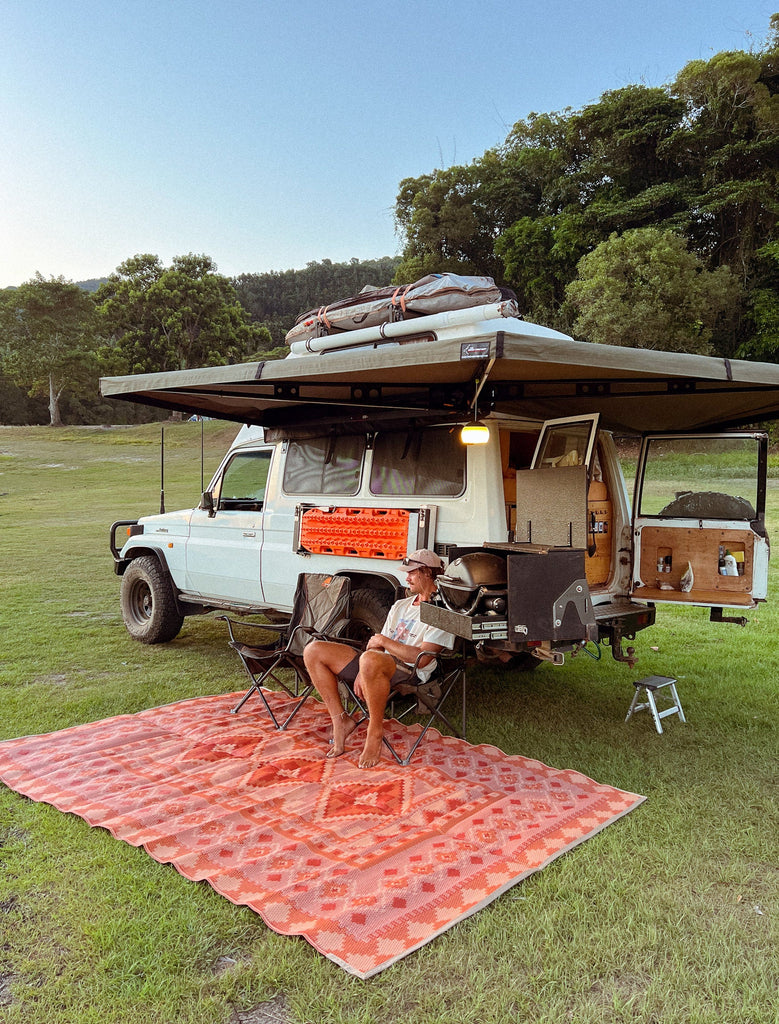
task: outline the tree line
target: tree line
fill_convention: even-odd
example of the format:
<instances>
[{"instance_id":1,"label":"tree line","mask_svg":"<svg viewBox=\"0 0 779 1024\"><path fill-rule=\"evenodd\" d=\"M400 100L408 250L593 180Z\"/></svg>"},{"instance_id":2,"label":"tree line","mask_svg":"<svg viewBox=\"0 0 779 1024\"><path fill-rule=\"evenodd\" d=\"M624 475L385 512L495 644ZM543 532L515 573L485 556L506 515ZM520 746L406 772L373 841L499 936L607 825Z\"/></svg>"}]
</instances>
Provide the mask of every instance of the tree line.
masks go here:
<instances>
[{"instance_id":1,"label":"tree line","mask_svg":"<svg viewBox=\"0 0 779 1024\"><path fill-rule=\"evenodd\" d=\"M150 253L132 256L103 282L76 283L38 275L18 288L0 291L0 422L93 422L113 422L156 414L139 407L101 403L96 390L99 375L161 371L285 355L284 335L302 311L360 292L365 285L404 284L434 272L488 275L516 292L522 316L587 341L768 360L779 358L779 14L772 16L767 40L749 50L726 52L688 63L668 86L628 85L581 109L532 115L514 125L503 143L467 165L456 165L400 182L394 211L402 256L344 263L312 262L302 269L224 278L207 255L176 256L168 268Z\"/></svg>"},{"instance_id":2,"label":"tree line","mask_svg":"<svg viewBox=\"0 0 779 1024\"><path fill-rule=\"evenodd\" d=\"M141 421L165 415L145 407L102 401L98 393L99 376L147 373L282 357L288 352L283 336L302 310L331 301L333 296L356 293L366 284L389 285L399 261L396 257L367 261L309 263L304 270L245 275L232 280L220 274L210 256L190 254L176 257L167 268L155 254L138 254L125 261L106 280L77 283L39 274L21 286L0 291L0 423L88 423Z\"/></svg>"},{"instance_id":3,"label":"tree line","mask_svg":"<svg viewBox=\"0 0 779 1024\"><path fill-rule=\"evenodd\" d=\"M779 15L772 16L767 41L749 52L726 52L687 64L668 87L632 85L607 93L583 110L531 115L513 126L504 143L468 165L454 166L400 182L395 215L406 240L398 276L407 279L440 270L488 273L517 293L523 315L588 341L775 359L779 348L779 242L775 236L779 201Z\"/></svg>"}]
</instances>

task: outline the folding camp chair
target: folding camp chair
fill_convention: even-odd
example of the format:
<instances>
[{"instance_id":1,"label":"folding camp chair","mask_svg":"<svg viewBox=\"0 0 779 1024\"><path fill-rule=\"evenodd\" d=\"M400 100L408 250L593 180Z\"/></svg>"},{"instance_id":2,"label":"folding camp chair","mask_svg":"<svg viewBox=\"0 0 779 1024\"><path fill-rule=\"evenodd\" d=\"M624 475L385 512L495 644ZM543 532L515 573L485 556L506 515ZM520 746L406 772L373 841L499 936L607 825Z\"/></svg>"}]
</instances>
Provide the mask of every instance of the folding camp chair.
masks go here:
<instances>
[{"instance_id":1,"label":"folding camp chair","mask_svg":"<svg viewBox=\"0 0 779 1024\"><path fill-rule=\"evenodd\" d=\"M237 622L226 616L220 616L226 621L230 638L229 644L237 653L251 682L250 688L231 712L236 714L255 691L259 695L276 729L285 730L314 689L303 662L303 649L313 639L327 639L336 635L349 618L350 581L347 577L322 574L299 574L291 618L287 622L276 624ZM272 681L297 702L282 721L278 719L270 705L262 688L267 681ZM245 627L277 632L276 641L268 644L247 644L238 639L237 634ZM284 669L290 669L296 674L292 687L279 673Z\"/></svg>"},{"instance_id":2,"label":"folding camp chair","mask_svg":"<svg viewBox=\"0 0 779 1024\"><path fill-rule=\"evenodd\" d=\"M454 650L444 650L436 655L436 667L427 681L423 681L415 674L392 686L387 703L391 716L402 723L412 716L421 717L424 721L421 731L404 756L400 753L388 738L385 731L383 742L396 762L404 766L408 765L427 732L436 720L444 725L458 738L465 739L466 721L466 661L463 641L456 637ZM356 723L360 725L368 719L367 707L354 691L353 685L342 681L340 685L348 691L349 704L361 713ZM460 697L459 715L460 719L459 728L455 726L442 708L456 688ZM415 663L414 668L426 655L421 653Z\"/></svg>"}]
</instances>

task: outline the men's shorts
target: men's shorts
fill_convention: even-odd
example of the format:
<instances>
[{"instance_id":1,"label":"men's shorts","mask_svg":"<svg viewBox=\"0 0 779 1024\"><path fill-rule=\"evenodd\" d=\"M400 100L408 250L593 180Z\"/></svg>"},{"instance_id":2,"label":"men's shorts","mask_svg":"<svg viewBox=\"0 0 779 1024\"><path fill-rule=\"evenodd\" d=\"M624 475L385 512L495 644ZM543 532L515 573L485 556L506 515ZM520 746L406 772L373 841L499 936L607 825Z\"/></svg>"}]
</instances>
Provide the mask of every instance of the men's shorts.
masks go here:
<instances>
[{"instance_id":1,"label":"men's shorts","mask_svg":"<svg viewBox=\"0 0 779 1024\"><path fill-rule=\"evenodd\" d=\"M359 672L359 667L360 655L355 655L351 660L338 674L339 679L351 685L354 683ZM414 672L412 667L404 663L396 662L396 670L391 679L391 685L396 685L413 677Z\"/></svg>"}]
</instances>

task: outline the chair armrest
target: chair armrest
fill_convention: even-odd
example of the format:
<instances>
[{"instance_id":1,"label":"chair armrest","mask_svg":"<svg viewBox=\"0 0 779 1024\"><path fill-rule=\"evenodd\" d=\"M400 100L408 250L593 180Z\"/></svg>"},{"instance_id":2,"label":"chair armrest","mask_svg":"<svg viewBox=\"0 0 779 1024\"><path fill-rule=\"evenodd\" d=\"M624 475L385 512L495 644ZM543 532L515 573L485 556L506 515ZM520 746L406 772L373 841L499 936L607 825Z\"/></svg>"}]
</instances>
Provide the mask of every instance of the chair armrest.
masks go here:
<instances>
[{"instance_id":1,"label":"chair armrest","mask_svg":"<svg viewBox=\"0 0 779 1024\"><path fill-rule=\"evenodd\" d=\"M226 622L228 630L229 636L231 642L237 642L234 629L233 627L237 627L250 629L252 628L276 633L278 638L282 633L286 633L290 625L289 621L278 623L258 623L232 619L224 614L216 617Z\"/></svg>"},{"instance_id":2,"label":"chair armrest","mask_svg":"<svg viewBox=\"0 0 779 1024\"><path fill-rule=\"evenodd\" d=\"M436 661L441 662L445 661L449 658L456 657L460 657L459 644L456 643L453 648L442 647L441 650L436 653L428 651L423 651L418 655L413 664L413 669L416 674L421 661L425 658L431 658Z\"/></svg>"}]
</instances>

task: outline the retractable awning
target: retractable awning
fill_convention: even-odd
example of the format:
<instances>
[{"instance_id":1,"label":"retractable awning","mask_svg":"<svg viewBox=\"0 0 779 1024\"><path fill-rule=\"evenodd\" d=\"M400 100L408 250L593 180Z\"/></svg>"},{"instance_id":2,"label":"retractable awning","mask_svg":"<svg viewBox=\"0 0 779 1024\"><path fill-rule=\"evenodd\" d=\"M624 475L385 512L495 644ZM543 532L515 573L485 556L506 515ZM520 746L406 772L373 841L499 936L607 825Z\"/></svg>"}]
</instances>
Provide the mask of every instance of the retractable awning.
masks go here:
<instances>
[{"instance_id":1,"label":"retractable awning","mask_svg":"<svg viewBox=\"0 0 779 1024\"><path fill-rule=\"evenodd\" d=\"M603 427L625 433L690 430L751 425L779 417L779 365L591 344L513 318L477 322L442 331L426 330L432 317L414 321L415 333L372 345L278 360L152 374L102 378L102 396L282 430L313 429L355 430L369 422L460 418L467 415L478 386L480 416L495 411L540 420L599 411Z\"/></svg>"}]
</instances>

